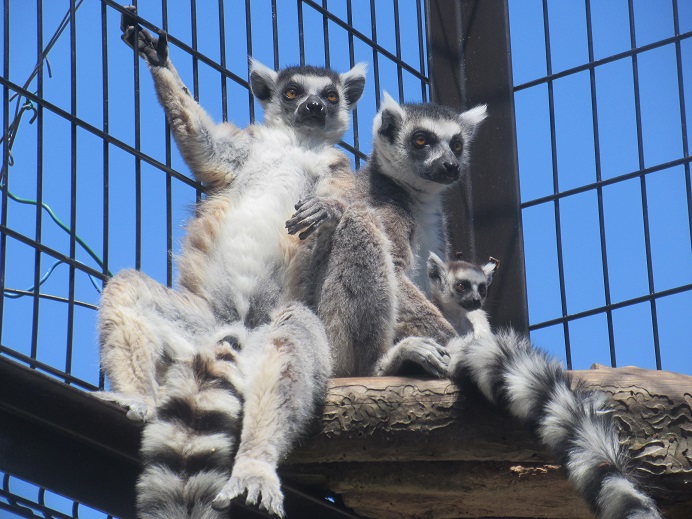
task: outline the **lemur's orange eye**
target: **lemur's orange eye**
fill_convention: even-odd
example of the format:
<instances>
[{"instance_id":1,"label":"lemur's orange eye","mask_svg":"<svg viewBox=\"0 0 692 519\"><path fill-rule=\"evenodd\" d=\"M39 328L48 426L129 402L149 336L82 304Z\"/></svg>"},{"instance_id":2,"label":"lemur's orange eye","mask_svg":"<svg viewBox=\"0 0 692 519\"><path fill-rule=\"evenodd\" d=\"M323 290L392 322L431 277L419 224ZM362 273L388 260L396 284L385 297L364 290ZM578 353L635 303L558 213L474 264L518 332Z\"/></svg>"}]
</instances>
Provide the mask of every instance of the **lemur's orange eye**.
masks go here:
<instances>
[{"instance_id":1,"label":"lemur's orange eye","mask_svg":"<svg viewBox=\"0 0 692 519\"><path fill-rule=\"evenodd\" d=\"M284 91L284 96L287 100L291 100L295 99L298 95L298 93L295 88L290 87Z\"/></svg>"},{"instance_id":2,"label":"lemur's orange eye","mask_svg":"<svg viewBox=\"0 0 692 519\"><path fill-rule=\"evenodd\" d=\"M463 149L463 145L462 141L458 140L454 140L450 145L451 149L452 150L454 154L459 155L462 153Z\"/></svg>"},{"instance_id":3,"label":"lemur's orange eye","mask_svg":"<svg viewBox=\"0 0 692 519\"><path fill-rule=\"evenodd\" d=\"M337 103L339 99L339 97L337 93L332 91L333 92L329 92L326 96L326 99L331 103Z\"/></svg>"},{"instance_id":4,"label":"lemur's orange eye","mask_svg":"<svg viewBox=\"0 0 692 519\"><path fill-rule=\"evenodd\" d=\"M419 133L414 135L412 141L415 146L419 148L421 148L425 146L428 142L427 138L423 133Z\"/></svg>"}]
</instances>

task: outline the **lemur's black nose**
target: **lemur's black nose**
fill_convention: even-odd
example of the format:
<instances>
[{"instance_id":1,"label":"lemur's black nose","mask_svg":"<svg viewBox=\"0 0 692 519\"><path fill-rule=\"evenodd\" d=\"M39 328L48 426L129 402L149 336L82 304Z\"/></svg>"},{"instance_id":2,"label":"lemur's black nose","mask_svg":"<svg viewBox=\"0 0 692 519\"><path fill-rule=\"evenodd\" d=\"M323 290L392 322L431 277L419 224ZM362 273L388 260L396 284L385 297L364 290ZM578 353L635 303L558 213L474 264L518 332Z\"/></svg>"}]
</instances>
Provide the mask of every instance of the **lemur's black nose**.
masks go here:
<instances>
[{"instance_id":1,"label":"lemur's black nose","mask_svg":"<svg viewBox=\"0 0 692 519\"><path fill-rule=\"evenodd\" d=\"M318 101L308 101L306 106L309 112L320 113L325 110L324 109L324 105Z\"/></svg>"},{"instance_id":2,"label":"lemur's black nose","mask_svg":"<svg viewBox=\"0 0 692 519\"><path fill-rule=\"evenodd\" d=\"M445 161L444 163L443 161L443 166L447 172L448 173L455 173L459 171L459 167L458 163L454 162Z\"/></svg>"}]
</instances>

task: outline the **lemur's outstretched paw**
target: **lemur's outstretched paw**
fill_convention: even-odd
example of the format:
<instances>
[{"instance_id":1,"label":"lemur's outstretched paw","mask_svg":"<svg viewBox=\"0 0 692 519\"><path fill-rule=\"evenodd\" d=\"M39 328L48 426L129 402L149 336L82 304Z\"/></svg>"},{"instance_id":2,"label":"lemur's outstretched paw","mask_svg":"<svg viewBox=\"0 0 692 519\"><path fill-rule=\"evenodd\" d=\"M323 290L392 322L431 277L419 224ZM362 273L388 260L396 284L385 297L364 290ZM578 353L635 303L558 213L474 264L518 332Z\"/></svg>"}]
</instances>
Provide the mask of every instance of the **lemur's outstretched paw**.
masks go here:
<instances>
[{"instance_id":1,"label":"lemur's outstretched paw","mask_svg":"<svg viewBox=\"0 0 692 519\"><path fill-rule=\"evenodd\" d=\"M252 505L259 505L259 508L279 517L284 518L283 499L279 479L274 468L266 462L253 459L237 459L234 466L232 476L213 501L212 506L217 509L225 509L229 507L232 500L246 494L246 503Z\"/></svg>"},{"instance_id":2,"label":"lemur's outstretched paw","mask_svg":"<svg viewBox=\"0 0 692 519\"><path fill-rule=\"evenodd\" d=\"M120 393L105 391L92 392L92 395L102 400L117 404L121 407L127 409L127 418L133 422L144 423L152 420L155 414L155 409L153 405L149 405L142 400L124 395Z\"/></svg>"},{"instance_id":3,"label":"lemur's outstretched paw","mask_svg":"<svg viewBox=\"0 0 692 519\"><path fill-rule=\"evenodd\" d=\"M136 14L136 10L135 6L124 6L128 12L122 15L121 20L122 40L131 48L135 49L135 33L137 33L137 44L136 49L149 65L153 67L165 67L168 61L168 54L167 33L161 29L157 31L158 37L153 36L148 30L138 26L136 20L132 15Z\"/></svg>"},{"instance_id":4,"label":"lemur's outstretched paw","mask_svg":"<svg viewBox=\"0 0 692 519\"><path fill-rule=\"evenodd\" d=\"M298 202L295 206L296 211L290 220L286 221L286 227L292 236L302 230L298 237L302 240L304 240L320 227L326 225L336 225L341 217L345 208L343 203L335 198L327 197L312 197L302 201Z\"/></svg>"},{"instance_id":5,"label":"lemur's outstretched paw","mask_svg":"<svg viewBox=\"0 0 692 519\"><path fill-rule=\"evenodd\" d=\"M404 357L418 365L431 375L439 378L443 378L447 376L450 357L447 349L439 344L431 338L423 337L409 337L397 343L404 352Z\"/></svg>"}]
</instances>

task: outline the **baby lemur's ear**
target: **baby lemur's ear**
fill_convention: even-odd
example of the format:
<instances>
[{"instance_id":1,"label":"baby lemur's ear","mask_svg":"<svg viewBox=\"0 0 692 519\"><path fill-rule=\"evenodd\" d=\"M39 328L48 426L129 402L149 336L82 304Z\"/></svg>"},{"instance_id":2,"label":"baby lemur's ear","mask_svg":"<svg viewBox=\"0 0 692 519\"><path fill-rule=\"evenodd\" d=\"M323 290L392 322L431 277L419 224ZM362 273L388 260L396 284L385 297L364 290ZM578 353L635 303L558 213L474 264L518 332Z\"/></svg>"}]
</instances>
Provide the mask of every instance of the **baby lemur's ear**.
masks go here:
<instances>
[{"instance_id":1,"label":"baby lemur's ear","mask_svg":"<svg viewBox=\"0 0 692 519\"><path fill-rule=\"evenodd\" d=\"M482 270L486 276L488 286L491 284L497 269L499 269L500 261L490 256L488 263L482 266Z\"/></svg>"},{"instance_id":2,"label":"baby lemur's ear","mask_svg":"<svg viewBox=\"0 0 692 519\"><path fill-rule=\"evenodd\" d=\"M403 109L387 92L383 92L383 96L380 109L373 122L373 136L381 136L391 143L395 140L401 129L405 118L405 113Z\"/></svg>"},{"instance_id":3,"label":"baby lemur's ear","mask_svg":"<svg viewBox=\"0 0 692 519\"><path fill-rule=\"evenodd\" d=\"M443 276L446 271L446 267L443 261L434 253L430 251L427 263L428 275L431 281L435 282L439 282L442 280Z\"/></svg>"},{"instance_id":4,"label":"baby lemur's ear","mask_svg":"<svg viewBox=\"0 0 692 519\"><path fill-rule=\"evenodd\" d=\"M250 84L252 93L259 101L263 103L269 100L273 94L276 87L276 83L278 75L277 72L269 68L253 58L249 58L250 70Z\"/></svg>"},{"instance_id":5,"label":"baby lemur's ear","mask_svg":"<svg viewBox=\"0 0 692 519\"><path fill-rule=\"evenodd\" d=\"M367 65L361 61L355 65L352 69L347 72L341 74L340 78L344 88L344 94L348 109L352 110L362 95L364 89L367 70Z\"/></svg>"}]
</instances>

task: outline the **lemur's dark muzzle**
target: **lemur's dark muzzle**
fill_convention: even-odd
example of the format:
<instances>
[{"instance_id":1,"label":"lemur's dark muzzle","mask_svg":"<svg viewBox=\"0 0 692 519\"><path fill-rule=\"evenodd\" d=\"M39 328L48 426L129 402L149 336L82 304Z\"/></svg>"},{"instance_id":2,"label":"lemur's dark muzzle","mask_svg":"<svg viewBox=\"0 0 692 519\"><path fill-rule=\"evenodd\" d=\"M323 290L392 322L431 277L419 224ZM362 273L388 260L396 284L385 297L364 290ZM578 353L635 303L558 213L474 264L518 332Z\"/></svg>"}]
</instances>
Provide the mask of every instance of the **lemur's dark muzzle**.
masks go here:
<instances>
[{"instance_id":1,"label":"lemur's dark muzzle","mask_svg":"<svg viewBox=\"0 0 692 519\"><path fill-rule=\"evenodd\" d=\"M323 126L326 121L326 113L327 111L324 103L317 95L310 95L298 108L297 114L299 123L317 126Z\"/></svg>"},{"instance_id":2,"label":"lemur's dark muzzle","mask_svg":"<svg viewBox=\"0 0 692 519\"><path fill-rule=\"evenodd\" d=\"M443 157L436 162L434 166L433 178L430 179L437 183L446 184L450 184L456 182L460 176L460 166L456 158L451 158Z\"/></svg>"},{"instance_id":3,"label":"lemur's dark muzzle","mask_svg":"<svg viewBox=\"0 0 692 519\"><path fill-rule=\"evenodd\" d=\"M477 310L481 308L482 304L481 300L479 299L474 298L474 299L463 301L462 300L461 305L465 310L470 311Z\"/></svg>"}]
</instances>

